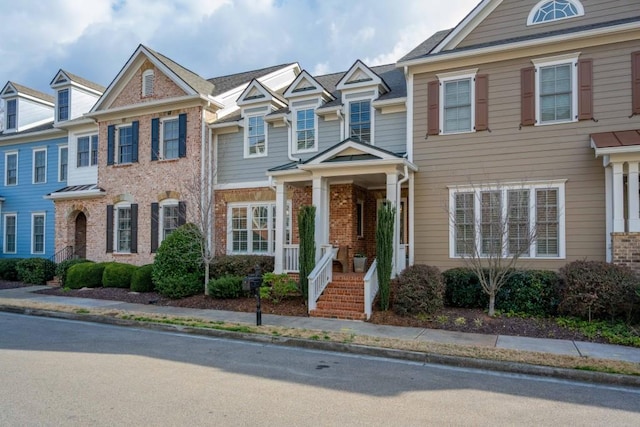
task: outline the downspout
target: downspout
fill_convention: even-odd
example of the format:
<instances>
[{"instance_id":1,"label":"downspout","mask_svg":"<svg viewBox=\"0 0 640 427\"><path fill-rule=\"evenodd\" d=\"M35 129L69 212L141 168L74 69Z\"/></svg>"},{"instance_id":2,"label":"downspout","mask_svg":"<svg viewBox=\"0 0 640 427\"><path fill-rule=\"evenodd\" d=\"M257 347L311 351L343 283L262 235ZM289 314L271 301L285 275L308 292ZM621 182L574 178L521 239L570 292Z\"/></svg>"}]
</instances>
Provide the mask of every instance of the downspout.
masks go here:
<instances>
[{"instance_id":1,"label":"downspout","mask_svg":"<svg viewBox=\"0 0 640 427\"><path fill-rule=\"evenodd\" d=\"M301 160L300 158L296 158L292 156L293 148L293 139L292 128L290 120L288 119L286 115L283 118L284 122L288 128L287 132L288 138L288 159L294 162L300 162ZM271 179L270 181L270 187L271 185Z\"/></svg>"},{"instance_id":2,"label":"downspout","mask_svg":"<svg viewBox=\"0 0 640 427\"><path fill-rule=\"evenodd\" d=\"M345 139L344 118L341 109L337 109L336 112L337 115L340 122L341 122L340 129L340 139L341 141Z\"/></svg>"}]
</instances>

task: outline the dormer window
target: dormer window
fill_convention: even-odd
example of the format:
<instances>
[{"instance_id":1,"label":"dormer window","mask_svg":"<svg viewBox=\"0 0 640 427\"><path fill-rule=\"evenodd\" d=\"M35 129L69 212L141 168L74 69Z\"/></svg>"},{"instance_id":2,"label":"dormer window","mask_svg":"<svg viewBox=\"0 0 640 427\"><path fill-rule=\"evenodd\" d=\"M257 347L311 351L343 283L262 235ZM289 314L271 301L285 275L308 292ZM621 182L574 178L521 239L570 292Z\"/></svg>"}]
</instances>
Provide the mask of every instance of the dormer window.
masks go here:
<instances>
[{"instance_id":1,"label":"dormer window","mask_svg":"<svg viewBox=\"0 0 640 427\"><path fill-rule=\"evenodd\" d=\"M142 96L145 97L152 96L154 92L154 70L145 70L142 75Z\"/></svg>"},{"instance_id":2,"label":"dormer window","mask_svg":"<svg viewBox=\"0 0 640 427\"><path fill-rule=\"evenodd\" d=\"M7 130L11 129L15 129L17 125L17 102L15 99L7 101L6 106L6 128Z\"/></svg>"},{"instance_id":3,"label":"dormer window","mask_svg":"<svg viewBox=\"0 0 640 427\"><path fill-rule=\"evenodd\" d=\"M584 8L579 0L542 0L532 9L528 17L527 25L540 24L584 15Z\"/></svg>"},{"instance_id":4,"label":"dormer window","mask_svg":"<svg viewBox=\"0 0 640 427\"><path fill-rule=\"evenodd\" d=\"M352 102L349 105L349 136L361 142L371 143L371 100L361 100Z\"/></svg>"},{"instance_id":5,"label":"dormer window","mask_svg":"<svg viewBox=\"0 0 640 427\"><path fill-rule=\"evenodd\" d=\"M65 121L69 119L69 89L58 90L57 109L57 121Z\"/></svg>"}]
</instances>

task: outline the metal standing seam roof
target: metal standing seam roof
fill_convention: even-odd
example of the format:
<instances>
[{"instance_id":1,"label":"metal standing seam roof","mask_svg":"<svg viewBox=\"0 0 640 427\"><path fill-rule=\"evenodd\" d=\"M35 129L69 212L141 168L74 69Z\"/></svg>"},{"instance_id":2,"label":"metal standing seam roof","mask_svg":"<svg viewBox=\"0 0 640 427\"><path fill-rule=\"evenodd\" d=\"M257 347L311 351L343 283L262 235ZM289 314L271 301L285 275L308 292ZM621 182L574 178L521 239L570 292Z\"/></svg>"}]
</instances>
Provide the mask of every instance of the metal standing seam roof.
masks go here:
<instances>
[{"instance_id":1,"label":"metal standing seam roof","mask_svg":"<svg viewBox=\"0 0 640 427\"><path fill-rule=\"evenodd\" d=\"M0 132L0 138L4 136L10 136L29 135L27 134L43 131L53 129L57 129L53 127L54 122L52 121L50 122L21 131L17 132L13 132L5 134L4 132Z\"/></svg>"},{"instance_id":2,"label":"metal standing seam roof","mask_svg":"<svg viewBox=\"0 0 640 427\"><path fill-rule=\"evenodd\" d=\"M628 130L626 131L618 131L606 132L591 134L590 136L596 148L600 149L605 148L610 148L640 145L640 130Z\"/></svg>"},{"instance_id":3,"label":"metal standing seam roof","mask_svg":"<svg viewBox=\"0 0 640 427\"><path fill-rule=\"evenodd\" d=\"M97 184L83 184L85 185L80 185L68 186L61 188L50 193L47 195L66 193L78 192L85 191L96 190L100 192L104 192L105 190L97 186Z\"/></svg>"}]
</instances>

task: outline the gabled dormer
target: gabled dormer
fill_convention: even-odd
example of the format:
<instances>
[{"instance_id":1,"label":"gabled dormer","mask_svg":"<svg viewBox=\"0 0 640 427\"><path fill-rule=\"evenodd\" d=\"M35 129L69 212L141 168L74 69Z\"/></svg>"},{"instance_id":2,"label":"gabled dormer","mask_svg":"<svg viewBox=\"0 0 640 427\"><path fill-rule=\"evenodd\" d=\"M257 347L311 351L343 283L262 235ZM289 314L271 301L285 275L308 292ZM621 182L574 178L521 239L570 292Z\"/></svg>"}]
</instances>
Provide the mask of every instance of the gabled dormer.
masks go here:
<instances>
[{"instance_id":1,"label":"gabled dormer","mask_svg":"<svg viewBox=\"0 0 640 427\"><path fill-rule=\"evenodd\" d=\"M265 119L266 115L274 111L287 107L287 102L281 95L273 91L261 83L257 79L253 79L248 85L237 100L237 104L241 109L241 115L243 119L244 133L244 157L247 158L268 156L268 126Z\"/></svg>"},{"instance_id":2,"label":"gabled dormer","mask_svg":"<svg viewBox=\"0 0 640 427\"><path fill-rule=\"evenodd\" d=\"M9 81L0 92L0 97L5 101L4 134L22 131L53 121L54 107L55 99L51 96L18 84L13 82Z\"/></svg>"},{"instance_id":3,"label":"gabled dormer","mask_svg":"<svg viewBox=\"0 0 640 427\"><path fill-rule=\"evenodd\" d=\"M58 123L77 118L88 112L101 96L105 89L101 86L61 69L57 73L52 80L50 84L51 88L55 91L55 122Z\"/></svg>"}]
</instances>

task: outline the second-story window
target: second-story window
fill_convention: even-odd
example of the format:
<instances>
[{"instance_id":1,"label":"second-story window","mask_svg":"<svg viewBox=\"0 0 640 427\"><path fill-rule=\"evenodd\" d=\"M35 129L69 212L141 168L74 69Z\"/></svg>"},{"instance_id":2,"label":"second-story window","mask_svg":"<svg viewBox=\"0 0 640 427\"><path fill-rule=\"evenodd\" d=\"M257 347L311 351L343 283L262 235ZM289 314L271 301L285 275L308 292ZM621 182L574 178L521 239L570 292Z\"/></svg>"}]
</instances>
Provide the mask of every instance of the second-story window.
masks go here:
<instances>
[{"instance_id":1,"label":"second-story window","mask_svg":"<svg viewBox=\"0 0 640 427\"><path fill-rule=\"evenodd\" d=\"M139 121L132 121L131 124L118 126L110 124L107 128L107 165L138 163ZM96 154L94 156L92 147L91 156L97 160L97 139L96 142Z\"/></svg>"},{"instance_id":2,"label":"second-story window","mask_svg":"<svg viewBox=\"0 0 640 427\"><path fill-rule=\"evenodd\" d=\"M66 181L68 172L68 149L65 145L65 147L60 147L59 152L59 172L58 181Z\"/></svg>"},{"instance_id":3,"label":"second-story window","mask_svg":"<svg viewBox=\"0 0 640 427\"><path fill-rule=\"evenodd\" d=\"M57 110L58 116L58 121L64 121L69 119L69 89L64 89L59 91L58 92Z\"/></svg>"},{"instance_id":4,"label":"second-story window","mask_svg":"<svg viewBox=\"0 0 640 427\"><path fill-rule=\"evenodd\" d=\"M94 166L97 164L98 142L98 135L91 135L89 136L78 137L77 152L77 167L81 167Z\"/></svg>"},{"instance_id":5,"label":"second-story window","mask_svg":"<svg viewBox=\"0 0 640 427\"><path fill-rule=\"evenodd\" d=\"M133 135L132 126L125 126L118 129L117 159L120 164L132 162L133 144Z\"/></svg>"},{"instance_id":6,"label":"second-story window","mask_svg":"<svg viewBox=\"0 0 640 427\"><path fill-rule=\"evenodd\" d=\"M560 64L550 66L540 67L539 71L540 111L540 118L541 123L564 121L572 121L572 64Z\"/></svg>"},{"instance_id":7,"label":"second-story window","mask_svg":"<svg viewBox=\"0 0 640 427\"><path fill-rule=\"evenodd\" d=\"M8 130L17 128L17 102L14 98L14 100L10 100L6 102L6 129Z\"/></svg>"},{"instance_id":8,"label":"second-story window","mask_svg":"<svg viewBox=\"0 0 640 427\"><path fill-rule=\"evenodd\" d=\"M472 130L471 107L471 78L443 82L443 125L444 133L464 132L468 132Z\"/></svg>"},{"instance_id":9,"label":"second-story window","mask_svg":"<svg viewBox=\"0 0 640 427\"><path fill-rule=\"evenodd\" d=\"M18 158L18 153L7 153L5 156L5 166L6 170L5 179L5 185L9 186L12 185L17 185Z\"/></svg>"},{"instance_id":10,"label":"second-story window","mask_svg":"<svg viewBox=\"0 0 640 427\"><path fill-rule=\"evenodd\" d=\"M247 122L248 126L247 131L246 150L245 152L247 156L259 156L266 155L266 129L264 120L264 116L251 116L247 118Z\"/></svg>"},{"instance_id":11,"label":"second-story window","mask_svg":"<svg viewBox=\"0 0 640 427\"><path fill-rule=\"evenodd\" d=\"M306 151L315 149L315 116L314 109L310 108L311 109L298 110L296 113L296 145L297 151Z\"/></svg>"},{"instance_id":12,"label":"second-story window","mask_svg":"<svg viewBox=\"0 0 640 427\"><path fill-rule=\"evenodd\" d=\"M361 101L357 101L349 103L349 136L363 142L367 143L371 141L371 104L369 100L365 100Z\"/></svg>"},{"instance_id":13,"label":"second-story window","mask_svg":"<svg viewBox=\"0 0 640 427\"><path fill-rule=\"evenodd\" d=\"M179 122L177 118L173 119L165 120L162 123L162 158L167 159L174 159L179 157Z\"/></svg>"},{"instance_id":14,"label":"second-story window","mask_svg":"<svg viewBox=\"0 0 640 427\"><path fill-rule=\"evenodd\" d=\"M41 149L39 150L34 150L33 155L33 183L46 183L46 149Z\"/></svg>"}]
</instances>

